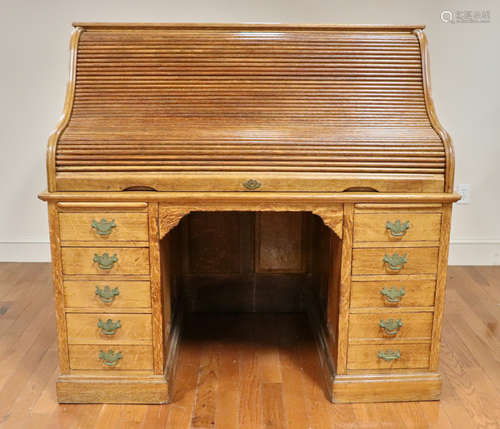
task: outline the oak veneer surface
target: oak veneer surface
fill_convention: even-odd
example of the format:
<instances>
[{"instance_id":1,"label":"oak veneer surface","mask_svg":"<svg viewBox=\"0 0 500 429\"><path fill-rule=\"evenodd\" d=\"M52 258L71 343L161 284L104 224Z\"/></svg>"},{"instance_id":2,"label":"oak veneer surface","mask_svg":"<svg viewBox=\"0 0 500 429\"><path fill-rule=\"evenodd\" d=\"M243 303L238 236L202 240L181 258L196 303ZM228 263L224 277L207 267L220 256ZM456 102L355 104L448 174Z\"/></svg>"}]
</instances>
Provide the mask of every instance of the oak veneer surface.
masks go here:
<instances>
[{"instance_id":1,"label":"oak veneer surface","mask_svg":"<svg viewBox=\"0 0 500 429\"><path fill-rule=\"evenodd\" d=\"M340 191L352 186L363 186L373 179L390 179L390 184L380 182L378 190L393 192L398 180L407 181L412 190L437 192L449 189L451 169L450 143L434 116L428 81L426 42L420 27L366 27L251 25L98 25L76 24L76 31L72 39L73 61L64 121L57 131L49 155L49 180L51 191L122 190L131 186L150 186L159 190L243 190L241 178L257 177L262 184L262 190ZM355 177L364 184L342 182ZM291 179L296 189L289 188Z\"/></svg>"},{"instance_id":2,"label":"oak veneer surface","mask_svg":"<svg viewBox=\"0 0 500 429\"><path fill-rule=\"evenodd\" d=\"M325 396L315 342L300 315L220 315L214 318L206 314L188 324L181 344L175 405L58 405L55 396L55 380L58 373L54 306L49 264L1 263L0 268L0 429L107 428L169 428L182 429L209 427L217 429L262 428L302 429L307 428L420 428L467 429L499 427L500 369L497 356L500 349L500 338L498 330L498 303L500 299L500 267L449 267L440 369L444 379L441 402L349 404L332 405Z\"/></svg>"}]
</instances>

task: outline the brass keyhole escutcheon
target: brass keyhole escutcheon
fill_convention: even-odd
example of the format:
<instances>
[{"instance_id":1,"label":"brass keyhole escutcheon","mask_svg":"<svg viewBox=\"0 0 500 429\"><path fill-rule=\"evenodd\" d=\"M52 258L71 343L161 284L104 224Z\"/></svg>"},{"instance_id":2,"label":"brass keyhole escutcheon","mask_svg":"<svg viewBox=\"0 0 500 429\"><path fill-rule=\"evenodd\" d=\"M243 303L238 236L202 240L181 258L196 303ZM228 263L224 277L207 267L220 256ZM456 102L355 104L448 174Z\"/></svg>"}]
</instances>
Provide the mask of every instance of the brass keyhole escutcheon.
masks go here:
<instances>
[{"instance_id":1,"label":"brass keyhole escutcheon","mask_svg":"<svg viewBox=\"0 0 500 429\"><path fill-rule=\"evenodd\" d=\"M260 188L261 187L261 183L257 180L253 179L246 180L243 184L244 187L249 190L255 190Z\"/></svg>"}]
</instances>

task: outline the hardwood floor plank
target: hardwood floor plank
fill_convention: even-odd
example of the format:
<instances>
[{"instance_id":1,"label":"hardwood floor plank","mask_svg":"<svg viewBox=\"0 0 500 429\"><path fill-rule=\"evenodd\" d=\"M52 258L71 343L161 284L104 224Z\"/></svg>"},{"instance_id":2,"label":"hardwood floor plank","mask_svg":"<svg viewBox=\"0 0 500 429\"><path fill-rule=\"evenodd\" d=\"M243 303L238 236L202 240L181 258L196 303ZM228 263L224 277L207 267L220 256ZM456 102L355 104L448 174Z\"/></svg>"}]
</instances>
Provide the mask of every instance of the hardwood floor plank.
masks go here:
<instances>
[{"instance_id":1,"label":"hardwood floor plank","mask_svg":"<svg viewBox=\"0 0 500 429\"><path fill-rule=\"evenodd\" d=\"M215 428L215 423L216 398L218 382L218 363L217 356L212 345L206 344L203 347L197 386L193 415L191 424L193 428Z\"/></svg>"},{"instance_id":2,"label":"hardwood floor plank","mask_svg":"<svg viewBox=\"0 0 500 429\"><path fill-rule=\"evenodd\" d=\"M79 419L77 419L75 423L70 429L86 429L95 427L101 410L105 406L102 404L81 404L80 407ZM117 427L117 428L121 426L120 422ZM122 427L128 427L127 425Z\"/></svg>"},{"instance_id":3,"label":"hardwood floor plank","mask_svg":"<svg viewBox=\"0 0 500 429\"><path fill-rule=\"evenodd\" d=\"M120 418L120 427L133 429L134 428L142 428L149 406L145 405L137 405L133 404L122 408Z\"/></svg>"},{"instance_id":4,"label":"hardwood floor plank","mask_svg":"<svg viewBox=\"0 0 500 429\"><path fill-rule=\"evenodd\" d=\"M312 347L302 347L300 351L302 368L304 369L302 378L304 385L307 414L312 429L330 429L333 424L332 417L328 409L330 403L326 397L324 383L316 348ZM314 344L314 340L311 344Z\"/></svg>"},{"instance_id":5,"label":"hardwood floor plank","mask_svg":"<svg viewBox=\"0 0 500 429\"><path fill-rule=\"evenodd\" d=\"M239 429L262 429L262 394L259 374L258 357L255 345L249 344L241 350L239 359L240 363L240 382L239 386L240 392Z\"/></svg>"},{"instance_id":6,"label":"hardwood floor plank","mask_svg":"<svg viewBox=\"0 0 500 429\"><path fill-rule=\"evenodd\" d=\"M310 424L306 409L304 389L302 383L302 379L303 375L300 369L282 365L283 387L283 398L286 422L289 429L301 429L309 427Z\"/></svg>"},{"instance_id":7,"label":"hardwood floor plank","mask_svg":"<svg viewBox=\"0 0 500 429\"><path fill-rule=\"evenodd\" d=\"M233 429L238 427L239 415L239 405L241 397L239 387L240 370L238 361L239 355L239 343L237 342L221 342L216 348L219 365L218 372L218 386L216 396L216 406L215 415L216 429Z\"/></svg>"},{"instance_id":8,"label":"hardwood floor plank","mask_svg":"<svg viewBox=\"0 0 500 429\"><path fill-rule=\"evenodd\" d=\"M18 395L9 411L9 420L15 422L19 423L23 416L28 415L28 420L33 419L34 423L36 418L32 415L34 405L38 400L56 368L57 364L57 349L52 345L47 351L39 362L39 365L35 367L30 377L24 385L21 385L22 389ZM23 425L27 426L27 420Z\"/></svg>"},{"instance_id":9,"label":"hardwood floor plank","mask_svg":"<svg viewBox=\"0 0 500 429\"><path fill-rule=\"evenodd\" d=\"M437 401L428 401L419 403L418 405L422 410L425 416L430 428L453 429L453 427L446 414L442 408L441 403Z\"/></svg>"},{"instance_id":10,"label":"hardwood floor plank","mask_svg":"<svg viewBox=\"0 0 500 429\"><path fill-rule=\"evenodd\" d=\"M498 392L492 386L485 382L486 378L482 373L482 369L464 368L454 351L445 346L442 350L442 364L444 381L447 393L452 390L451 398L447 397L444 407L453 426L462 427L467 427L464 422L473 422L479 426L476 427L494 427L500 421L500 417L496 418L499 410L498 403L499 397ZM484 395L483 389L496 392L494 395Z\"/></svg>"},{"instance_id":11,"label":"hardwood floor plank","mask_svg":"<svg viewBox=\"0 0 500 429\"><path fill-rule=\"evenodd\" d=\"M49 349L49 345L54 341L54 326L50 324L44 323L36 338L28 349L22 354L16 362L9 359L5 360L12 363L7 366L8 371L1 371L6 382L0 386L0 420L3 420L10 410L15 401L32 374Z\"/></svg>"},{"instance_id":12,"label":"hardwood floor plank","mask_svg":"<svg viewBox=\"0 0 500 429\"><path fill-rule=\"evenodd\" d=\"M262 386L263 419L263 426L267 429L286 429L287 427L284 415L283 396L282 383L263 383Z\"/></svg>"},{"instance_id":13,"label":"hardwood floor plank","mask_svg":"<svg viewBox=\"0 0 500 429\"><path fill-rule=\"evenodd\" d=\"M121 416L122 408L127 406L122 405L110 404L104 404L100 411L96 422L95 429L110 429L119 428L120 420Z\"/></svg>"},{"instance_id":14,"label":"hardwood floor plank","mask_svg":"<svg viewBox=\"0 0 500 429\"><path fill-rule=\"evenodd\" d=\"M162 428L162 429L167 427L167 423L169 411L169 405L148 405L146 413L143 419L141 428L144 429Z\"/></svg>"},{"instance_id":15,"label":"hardwood floor plank","mask_svg":"<svg viewBox=\"0 0 500 429\"><path fill-rule=\"evenodd\" d=\"M280 324L278 315L266 313L268 314L262 314L261 322L257 324L255 331L255 339L263 344L259 351L258 357L259 369L259 375L261 383L282 383L282 378L278 345L279 347Z\"/></svg>"}]
</instances>

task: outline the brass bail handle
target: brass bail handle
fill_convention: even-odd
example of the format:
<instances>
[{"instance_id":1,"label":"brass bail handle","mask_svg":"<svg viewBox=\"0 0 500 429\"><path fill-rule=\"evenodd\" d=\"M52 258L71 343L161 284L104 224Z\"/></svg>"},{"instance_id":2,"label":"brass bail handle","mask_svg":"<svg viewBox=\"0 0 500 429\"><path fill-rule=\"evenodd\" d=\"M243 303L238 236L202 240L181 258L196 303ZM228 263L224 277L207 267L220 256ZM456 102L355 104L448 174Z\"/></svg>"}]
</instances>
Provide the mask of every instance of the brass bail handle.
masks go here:
<instances>
[{"instance_id":1,"label":"brass bail handle","mask_svg":"<svg viewBox=\"0 0 500 429\"><path fill-rule=\"evenodd\" d=\"M107 351L101 350L98 356L104 365L112 367L116 366L118 363L123 357L122 353L120 351L116 352L111 349Z\"/></svg>"},{"instance_id":2,"label":"brass bail handle","mask_svg":"<svg viewBox=\"0 0 500 429\"><path fill-rule=\"evenodd\" d=\"M393 237L401 237L405 235L407 231L410 227L409 221L401 222L401 220L396 220L393 224L389 219L386 223L386 230L389 230L390 235Z\"/></svg>"},{"instance_id":3,"label":"brass bail handle","mask_svg":"<svg viewBox=\"0 0 500 429\"><path fill-rule=\"evenodd\" d=\"M98 286L96 286L96 291L95 293L102 302L108 304L113 302L115 298L115 297L119 295L119 291L118 287L111 289L109 285L105 285L103 289L102 289Z\"/></svg>"},{"instance_id":4,"label":"brass bail handle","mask_svg":"<svg viewBox=\"0 0 500 429\"><path fill-rule=\"evenodd\" d=\"M93 262L97 263L99 268L104 270L108 270L112 269L114 265L118 260L117 254L115 252L115 254L111 256L107 253L102 253L104 254L100 255L96 253L93 258Z\"/></svg>"},{"instance_id":5,"label":"brass bail handle","mask_svg":"<svg viewBox=\"0 0 500 429\"><path fill-rule=\"evenodd\" d=\"M400 303L402 298L405 294L405 290L404 287L398 289L394 286L392 286L389 290L385 285L380 292L383 297L384 295L385 301L388 304L396 304Z\"/></svg>"},{"instance_id":6,"label":"brass bail handle","mask_svg":"<svg viewBox=\"0 0 500 429\"><path fill-rule=\"evenodd\" d=\"M110 235L112 231L113 230L111 229L116 227L115 220L113 219L110 221L105 220L104 218L99 221L98 221L94 219L91 224L91 227L95 230L98 235L105 236Z\"/></svg>"},{"instance_id":7,"label":"brass bail handle","mask_svg":"<svg viewBox=\"0 0 500 429\"><path fill-rule=\"evenodd\" d=\"M387 268L392 271L400 271L408 261L406 253L400 256L398 253L394 253L392 256L385 254L383 260L383 261L386 265Z\"/></svg>"},{"instance_id":8,"label":"brass bail handle","mask_svg":"<svg viewBox=\"0 0 500 429\"><path fill-rule=\"evenodd\" d=\"M100 330L102 335L115 335L117 331L121 326L120 319L113 323L112 319L108 319L104 322L103 320L99 319L97 325L97 326Z\"/></svg>"}]
</instances>

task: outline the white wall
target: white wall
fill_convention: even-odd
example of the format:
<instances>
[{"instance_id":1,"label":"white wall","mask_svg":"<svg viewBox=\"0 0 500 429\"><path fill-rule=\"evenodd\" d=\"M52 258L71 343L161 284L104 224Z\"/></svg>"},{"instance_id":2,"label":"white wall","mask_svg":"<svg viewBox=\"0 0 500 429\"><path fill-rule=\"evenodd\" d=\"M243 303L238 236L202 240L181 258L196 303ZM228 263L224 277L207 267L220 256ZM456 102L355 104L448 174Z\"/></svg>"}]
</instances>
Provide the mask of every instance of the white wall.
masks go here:
<instances>
[{"instance_id":1,"label":"white wall","mask_svg":"<svg viewBox=\"0 0 500 429\"><path fill-rule=\"evenodd\" d=\"M46 187L45 148L48 135L55 125L62 110L69 57L68 50L72 21L213 22L236 22L426 24L430 46L433 93L439 118L454 140L457 158L456 183L472 184L472 204L454 208L450 264L500 264L500 164L499 124L500 118L499 72L500 68L500 7L497 1L379 0L214 0L210 1L124 0L0 0L1 27L0 86L0 141L1 145L0 164L0 261L49 261L47 217L45 204L36 199L36 194ZM490 10L491 22L487 24L445 24L440 20L441 10Z\"/></svg>"}]
</instances>

